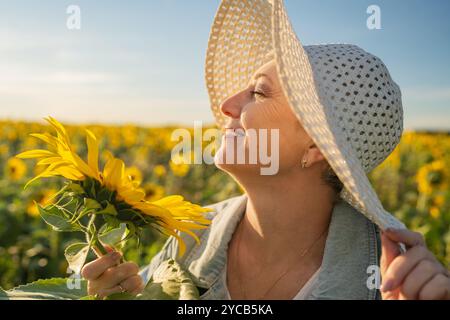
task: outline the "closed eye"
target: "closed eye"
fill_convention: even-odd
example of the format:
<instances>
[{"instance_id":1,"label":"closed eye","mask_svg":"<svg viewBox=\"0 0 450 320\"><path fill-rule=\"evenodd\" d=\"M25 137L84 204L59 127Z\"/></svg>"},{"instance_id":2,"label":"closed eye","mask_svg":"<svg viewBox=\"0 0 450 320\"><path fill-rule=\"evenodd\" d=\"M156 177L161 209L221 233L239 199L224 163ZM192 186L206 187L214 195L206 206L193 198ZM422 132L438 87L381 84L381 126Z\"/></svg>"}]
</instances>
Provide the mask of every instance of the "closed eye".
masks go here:
<instances>
[{"instance_id":1,"label":"closed eye","mask_svg":"<svg viewBox=\"0 0 450 320\"><path fill-rule=\"evenodd\" d=\"M254 91L251 91L252 96L256 96L265 97L265 96L262 92L256 91L252 90Z\"/></svg>"}]
</instances>

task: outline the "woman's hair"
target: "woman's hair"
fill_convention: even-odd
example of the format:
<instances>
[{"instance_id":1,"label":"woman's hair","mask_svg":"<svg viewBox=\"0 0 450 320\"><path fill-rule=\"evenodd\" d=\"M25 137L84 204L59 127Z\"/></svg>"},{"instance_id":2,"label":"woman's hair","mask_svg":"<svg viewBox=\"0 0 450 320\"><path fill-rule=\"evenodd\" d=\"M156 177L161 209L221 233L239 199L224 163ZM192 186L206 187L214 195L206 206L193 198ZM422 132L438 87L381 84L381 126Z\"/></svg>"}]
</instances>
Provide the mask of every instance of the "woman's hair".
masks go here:
<instances>
[{"instance_id":1,"label":"woman's hair","mask_svg":"<svg viewBox=\"0 0 450 320\"><path fill-rule=\"evenodd\" d=\"M328 163L326 170L323 171L322 176L323 181L335 191L336 196L333 202L337 202L340 198L340 194L344 187L343 183L342 183Z\"/></svg>"}]
</instances>

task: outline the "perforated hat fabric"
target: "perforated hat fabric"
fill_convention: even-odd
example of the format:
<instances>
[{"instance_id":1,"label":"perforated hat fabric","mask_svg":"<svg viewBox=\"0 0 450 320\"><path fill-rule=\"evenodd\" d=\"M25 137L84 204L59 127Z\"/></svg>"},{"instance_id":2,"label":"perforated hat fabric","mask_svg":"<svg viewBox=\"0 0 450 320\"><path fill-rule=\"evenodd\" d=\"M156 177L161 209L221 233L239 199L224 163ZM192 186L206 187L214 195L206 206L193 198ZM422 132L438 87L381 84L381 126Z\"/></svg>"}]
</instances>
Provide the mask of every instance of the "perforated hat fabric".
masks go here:
<instances>
[{"instance_id":1,"label":"perforated hat fabric","mask_svg":"<svg viewBox=\"0 0 450 320\"><path fill-rule=\"evenodd\" d=\"M282 0L223 0L216 14L209 38L205 68L205 76L212 110L220 128L226 124L226 117L220 112L220 105L227 98L246 88L253 74L268 61L274 58L283 91L302 126L320 150L344 186L341 197L383 229L390 228L406 228L403 224L384 209L368 178L367 174L385 160L399 143L403 130L403 112L400 88L392 79L384 63L378 58L355 45L345 44L333 44L302 46L291 25Z\"/></svg>"}]
</instances>

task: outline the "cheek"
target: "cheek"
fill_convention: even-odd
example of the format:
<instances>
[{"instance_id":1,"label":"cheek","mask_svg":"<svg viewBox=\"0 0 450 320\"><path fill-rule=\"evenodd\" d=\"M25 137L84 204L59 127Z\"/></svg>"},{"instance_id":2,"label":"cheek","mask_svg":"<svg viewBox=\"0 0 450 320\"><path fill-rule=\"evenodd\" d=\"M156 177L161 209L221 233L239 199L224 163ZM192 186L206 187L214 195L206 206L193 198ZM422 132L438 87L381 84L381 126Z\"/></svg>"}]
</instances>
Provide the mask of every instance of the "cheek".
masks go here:
<instances>
[{"instance_id":1,"label":"cheek","mask_svg":"<svg viewBox=\"0 0 450 320\"><path fill-rule=\"evenodd\" d=\"M273 129L279 129L279 158L281 166L288 167L300 163L303 151L303 145L302 141L306 141L305 133L296 117L292 111L288 106L277 105L276 103L259 103L257 104L253 104L243 109L241 117L243 127L246 129L256 129L260 128ZM269 148L271 146L269 134Z\"/></svg>"},{"instance_id":2,"label":"cheek","mask_svg":"<svg viewBox=\"0 0 450 320\"><path fill-rule=\"evenodd\" d=\"M283 112L283 107L274 102L260 102L249 105L242 110L241 120L243 125L245 129L253 128L257 129L259 128L276 129L274 128L281 129L289 122L286 116L286 112Z\"/></svg>"}]
</instances>

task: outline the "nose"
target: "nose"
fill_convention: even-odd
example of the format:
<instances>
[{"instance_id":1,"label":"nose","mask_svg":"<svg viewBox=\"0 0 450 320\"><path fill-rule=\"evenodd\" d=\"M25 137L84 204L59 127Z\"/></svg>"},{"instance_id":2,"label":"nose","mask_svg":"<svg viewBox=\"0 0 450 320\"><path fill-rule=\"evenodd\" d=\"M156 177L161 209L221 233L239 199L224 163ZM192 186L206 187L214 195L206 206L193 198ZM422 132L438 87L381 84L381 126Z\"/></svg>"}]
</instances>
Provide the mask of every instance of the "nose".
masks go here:
<instances>
[{"instance_id":1,"label":"nose","mask_svg":"<svg viewBox=\"0 0 450 320\"><path fill-rule=\"evenodd\" d=\"M239 119L241 113L242 107L245 103L244 98L243 91L240 92L230 97L223 101L220 107L221 112L226 116L235 119Z\"/></svg>"}]
</instances>

